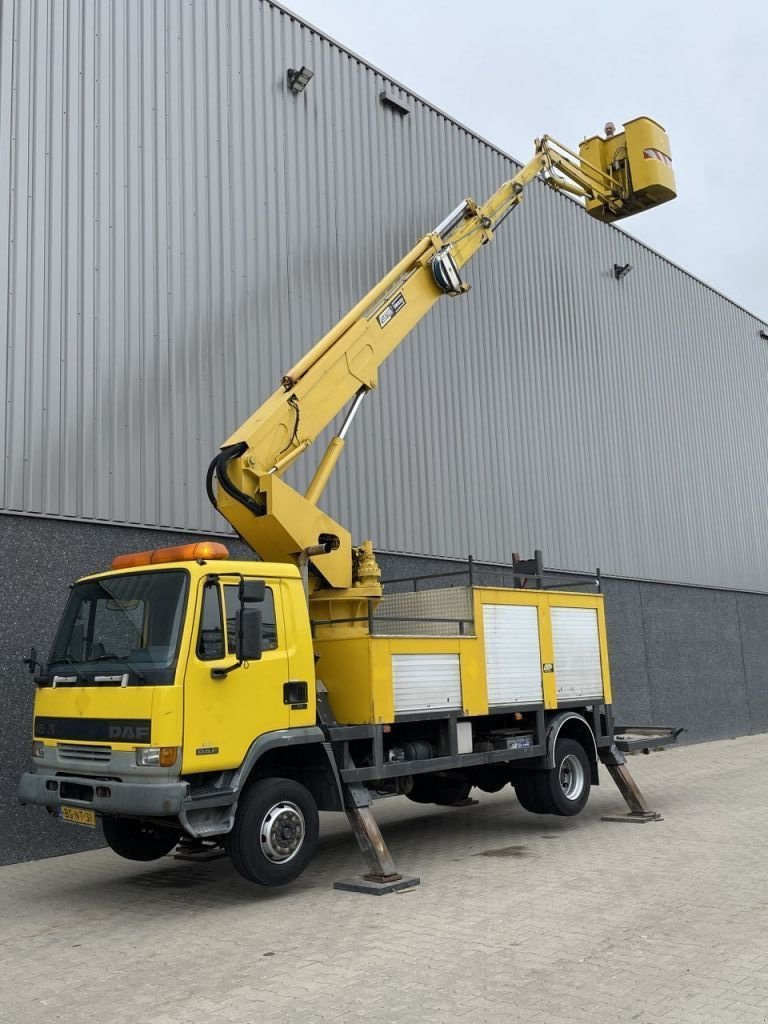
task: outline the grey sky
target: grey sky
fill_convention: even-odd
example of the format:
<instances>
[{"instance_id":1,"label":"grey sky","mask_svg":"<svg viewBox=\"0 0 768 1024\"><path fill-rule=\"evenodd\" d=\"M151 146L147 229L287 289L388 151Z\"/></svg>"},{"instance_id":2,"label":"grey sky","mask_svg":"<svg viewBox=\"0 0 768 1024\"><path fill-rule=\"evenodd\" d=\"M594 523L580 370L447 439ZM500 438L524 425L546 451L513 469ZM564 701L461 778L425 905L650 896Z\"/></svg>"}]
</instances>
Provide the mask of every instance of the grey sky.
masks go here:
<instances>
[{"instance_id":1,"label":"grey sky","mask_svg":"<svg viewBox=\"0 0 768 1024\"><path fill-rule=\"evenodd\" d=\"M643 113L662 122L670 136L679 194L676 201L625 223L625 229L757 315L768 319L768 97L764 60L768 45L768 6L758 0L738 0L729 4L704 0L669 0L625 7L587 0L525 4L499 0L391 0L287 0L289 8L517 159L528 159L534 137L546 132L570 146L601 129L608 119L617 124Z\"/></svg>"}]
</instances>

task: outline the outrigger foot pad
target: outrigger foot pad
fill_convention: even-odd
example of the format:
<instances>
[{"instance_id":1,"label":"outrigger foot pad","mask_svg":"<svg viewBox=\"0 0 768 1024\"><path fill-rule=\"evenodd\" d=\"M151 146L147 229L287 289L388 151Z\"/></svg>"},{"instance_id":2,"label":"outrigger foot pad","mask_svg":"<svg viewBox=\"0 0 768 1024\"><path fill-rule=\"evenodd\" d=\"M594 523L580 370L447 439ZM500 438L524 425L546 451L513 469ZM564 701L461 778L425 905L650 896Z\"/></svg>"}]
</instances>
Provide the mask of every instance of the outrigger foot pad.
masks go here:
<instances>
[{"instance_id":1,"label":"outrigger foot pad","mask_svg":"<svg viewBox=\"0 0 768 1024\"><path fill-rule=\"evenodd\" d=\"M601 816L601 821L614 822L646 823L653 821L664 821L662 815L657 812L647 811L649 812L632 812L621 815L605 815Z\"/></svg>"},{"instance_id":2,"label":"outrigger foot pad","mask_svg":"<svg viewBox=\"0 0 768 1024\"><path fill-rule=\"evenodd\" d=\"M412 889L420 884L420 878L416 877L400 876L388 881L379 881L367 876L355 876L350 878L337 881L333 884L333 889L366 894L380 895Z\"/></svg>"},{"instance_id":3,"label":"outrigger foot pad","mask_svg":"<svg viewBox=\"0 0 768 1024\"><path fill-rule=\"evenodd\" d=\"M412 876L405 876L398 872L372 810L370 794L362 786L352 785L346 787L346 815L368 867L366 874L334 882L334 889L377 895L414 888L420 884L420 879Z\"/></svg>"}]
</instances>

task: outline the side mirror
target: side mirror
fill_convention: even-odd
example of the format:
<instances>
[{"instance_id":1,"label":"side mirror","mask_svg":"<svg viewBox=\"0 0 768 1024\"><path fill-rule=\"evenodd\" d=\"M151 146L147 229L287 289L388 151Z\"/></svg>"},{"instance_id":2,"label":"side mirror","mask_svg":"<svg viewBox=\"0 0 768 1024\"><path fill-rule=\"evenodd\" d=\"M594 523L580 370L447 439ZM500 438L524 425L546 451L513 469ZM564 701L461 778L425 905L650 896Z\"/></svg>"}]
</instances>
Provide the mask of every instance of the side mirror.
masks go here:
<instances>
[{"instance_id":1,"label":"side mirror","mask_svg":"<svg viewBox=\"0 0 768 1024\"><path fill-rule=\"evenodd\" d=\"M27 657L22 659L22 663L26 665L30 674L34 674L38 669L42 670L42 666L38 661L36 647L32 646Z\"/></svg>"},{"instance_id":2,"label":"side mirror","mask_svg":"<svg viewBox=\"0 0 768 1024\"><path fill-rule=\"evenodd\" d=\"M238 662L260 660L262 653L262 609L243 606L237 615L236 654Z\"/></svg>"},{"instance_id":3,"label":"side mirror","mask_svg":"<svg viewBox=\"0 0 768 1024\"><path fill-rule=\"evenodd\" d=\"M264 602L265 597L265 581L253 579L241 579L239 589L239 595L241 604L252 604Z\"/></svg>"}]
</instances>

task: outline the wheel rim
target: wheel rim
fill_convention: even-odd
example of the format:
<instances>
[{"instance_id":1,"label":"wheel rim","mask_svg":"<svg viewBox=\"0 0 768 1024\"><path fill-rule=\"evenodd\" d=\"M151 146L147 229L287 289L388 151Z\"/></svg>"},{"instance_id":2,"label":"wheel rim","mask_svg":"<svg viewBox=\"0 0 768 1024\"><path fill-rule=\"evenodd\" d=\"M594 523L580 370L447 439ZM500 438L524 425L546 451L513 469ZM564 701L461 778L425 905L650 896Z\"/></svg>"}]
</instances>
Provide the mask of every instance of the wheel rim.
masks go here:
<instances>
[{"instance_id":1,"label":"wheel rim","mask_svg":"<svg viewBox=\"0 0 768 1024\"><path fill-rule=\"evenodd\" d=\"M264 816L260 830L260 847L266 859L275 864L284 864L295 857L303 844L306 832L304 817L300 808L292 802L281 801L270 808Z\"/></svg>"},{"instance_id":2,"label":"wheel rim","mask_svg":"<svg viewBox=\"0 0 768 1024\"><path fill-rule=\"evenodd\" d=\"M564 795L568 800L578 800L583 793L585 782L585 770L580 760L574 754L567 754L561 762L559 770L559 782Z\"/></svg>"}]
</instances>

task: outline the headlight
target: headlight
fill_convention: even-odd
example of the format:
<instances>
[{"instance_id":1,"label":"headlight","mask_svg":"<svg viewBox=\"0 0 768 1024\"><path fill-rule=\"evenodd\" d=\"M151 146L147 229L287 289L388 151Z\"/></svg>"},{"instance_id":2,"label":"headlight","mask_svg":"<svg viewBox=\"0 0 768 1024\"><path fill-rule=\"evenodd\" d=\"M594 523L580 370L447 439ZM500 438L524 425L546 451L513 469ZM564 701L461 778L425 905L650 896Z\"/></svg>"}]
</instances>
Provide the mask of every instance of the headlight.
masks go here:
<instances>
[{"instance_id":1,"label":"headlight","mask_svg":"<svg viewBox=\"0 0 768 1024\"><path fill-rule=\"evenodd\" d=\"M171 767L176 763L178 752L178 747L143 747L141 748L136 748L136 764L139 766L150 766Z\"/></svg>"},{"instance_id":2,"label":"headlight","mask_svg":"<svg viewBox=\"0 0 768 1024\"><path fill-rule=\"evenodd\" d=\"M45 757L45 746L43 742L35 740L32 745L32 757L35 758L41 759Z\"/></svg>"}]
</instances>

